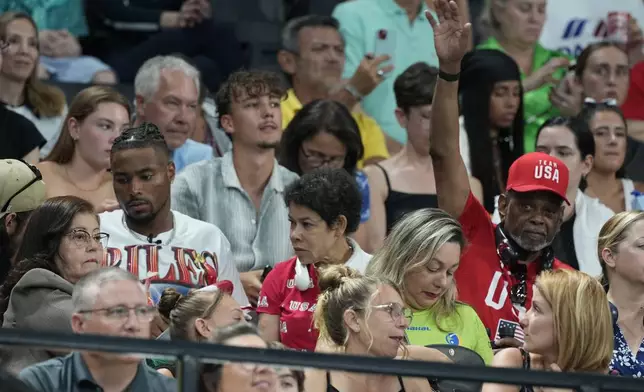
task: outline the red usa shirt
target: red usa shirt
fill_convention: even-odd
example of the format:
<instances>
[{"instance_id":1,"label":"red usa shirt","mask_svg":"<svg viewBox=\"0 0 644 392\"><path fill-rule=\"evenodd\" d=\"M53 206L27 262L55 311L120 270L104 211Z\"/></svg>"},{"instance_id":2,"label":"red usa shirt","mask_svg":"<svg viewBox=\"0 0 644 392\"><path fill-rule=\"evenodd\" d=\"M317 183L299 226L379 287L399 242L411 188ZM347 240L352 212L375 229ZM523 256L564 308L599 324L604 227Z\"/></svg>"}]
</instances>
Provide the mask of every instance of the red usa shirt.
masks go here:
<instances>
[{"instance_id":1,"label":"red usa shirt","mask_svg":"<svg viewBox=\"0 0 644 392\"><path fill-rule=\"evenodd\" d=\"M291 348L309 351L314 351L317 342L319 331L313 327L313 316L320 291L318 285L318 279L312 264L307 266L311 279L308 290L302 291L298 290L294 284L296 257L277 264L268 275L263 283L258 301L257 312L280 316L280 340L282 344Z\"/></svg>"},{"instance_id":2,"label":"red usa shirt","mask_svg":"<svg viewBox=\"0 0 644 392\"><path fill-rule=\"evenodd\" d=\"M523 341L524 334L518 322L525 311L531 307L534 283L538 274L539 263L535 262L527 264L527 289L526 310L517 304L513 304L510 297L510 290L517 280L501 267L501 262L496 250L495 226L491 221L488 213L475 197L470 193L468 200L459 220L469 244L461 258L460 265L455 274L455 278L458 290L459 300L469 304L475 309L485 326L489 330L491 339L498 338L498 327L509 327L515 329L515 338ZM567 268L572 269L567 265L555 259L553 269Z\"/></svg>"}]
</instances>

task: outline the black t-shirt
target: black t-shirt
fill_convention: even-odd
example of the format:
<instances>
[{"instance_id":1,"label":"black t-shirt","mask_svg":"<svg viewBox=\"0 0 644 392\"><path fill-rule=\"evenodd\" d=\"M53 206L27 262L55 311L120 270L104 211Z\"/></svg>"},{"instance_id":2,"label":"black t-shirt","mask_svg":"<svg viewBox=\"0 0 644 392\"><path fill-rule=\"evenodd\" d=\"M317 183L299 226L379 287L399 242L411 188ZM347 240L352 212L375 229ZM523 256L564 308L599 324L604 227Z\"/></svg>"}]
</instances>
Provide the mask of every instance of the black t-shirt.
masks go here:
<instances>
[{"instance_id":1,"label":"black t-shirt","mask_svg":"<svg viewBox=\"0 0 644 392\"><path fill-rule=\"evenodd\" d=\"M574 242L573 228L576 217L576 212L566 221L562 223L559 233L556 236L552 244L555 257L565 263L578 270L579 266L576 254Z\"/></svg>"},{"instance_id":2,"label":"black t-shirt","mask_svg":"<svg viewBox=\"0 0 644 392\"><path fill-rule=\"evenodd\" d=\"M42 148L46 143L45 139L31 121L23 116L8 109L2 104L0 104L0 159L21 159L36 148Z\"/></svg>"}]
</instances>

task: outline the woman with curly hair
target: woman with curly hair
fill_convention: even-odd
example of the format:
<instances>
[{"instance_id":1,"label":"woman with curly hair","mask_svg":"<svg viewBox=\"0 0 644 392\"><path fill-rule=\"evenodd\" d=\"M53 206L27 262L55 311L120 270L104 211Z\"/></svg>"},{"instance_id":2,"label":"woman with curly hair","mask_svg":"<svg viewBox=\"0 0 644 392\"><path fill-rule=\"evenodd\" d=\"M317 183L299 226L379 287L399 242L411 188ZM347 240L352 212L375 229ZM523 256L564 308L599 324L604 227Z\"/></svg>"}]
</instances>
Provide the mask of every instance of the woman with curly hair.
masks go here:
<instances>
[{"instance_id":1,"label":"woman with curly hair","mask_svg":"<svg viewBox=\"0 0 644 392\"><path fill-rule=\"evenodd\" d=\"M360 219L360 195L354 179L345 169L325 169L309 172L293 183L285 190L284 197L289 210L290 230L290 237L296 256L277 265L267 276L262 286L258 302L259 330L266 341L280 341L287 347L303 350L314 351L319 334L312 324L315 307L320 291L317 284L319 269L325 265L346 265L363 273L372 255L365 253L349 235L357 230Z\"/></svg>"},{"instance_id":2,"label":"woman with curly hair","mask_svg":"<svg viewBox=\"0 0 644 392\"><path fill-rule=\"evenodd\" d=\"M33 212L26 227L22 243L15 258L18 262L10 272L4 283L0 288L0 310L3 314L3 328L12 328L66 332L71 333L72 295L74 284L88 273L98 268L103 257L103 250L107 243L108 235L99 231L99 219L89 202L74 196L66 196L49 199ZM56 355L45 349L33 349L13 348L9 365L18 370L32 364L44 361Z\"/></svg>"}]
</instances>

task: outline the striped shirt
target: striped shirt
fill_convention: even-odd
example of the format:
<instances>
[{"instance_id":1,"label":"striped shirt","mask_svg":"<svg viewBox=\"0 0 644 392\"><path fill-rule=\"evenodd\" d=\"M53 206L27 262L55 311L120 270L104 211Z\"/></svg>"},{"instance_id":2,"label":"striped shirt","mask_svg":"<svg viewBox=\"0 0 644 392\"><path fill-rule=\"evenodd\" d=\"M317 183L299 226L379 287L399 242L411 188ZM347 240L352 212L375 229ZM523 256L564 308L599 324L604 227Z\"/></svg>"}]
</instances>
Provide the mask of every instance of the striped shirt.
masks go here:
<instances>
[{"instance_id":1,"label":"striped shirt","mask_svg":"<svg viewBox=\"0 0 644 392\"><path fill-rule=\"evenodd\" d=\"M261 200L260 211L256 210L251 198L241 186L233 164L233 152L228 152L222 157L200 162L186 167L175 179L172 186L172 209L197 219L216 225L230 241L232 253L240 273L260 269L268 265L272 266L291 257L294 253L289 238L290 227L287 208L283 199L284 188L297 179L298 175L281 166L275 161L272 173Z\"/></svg>"}]
</instances>

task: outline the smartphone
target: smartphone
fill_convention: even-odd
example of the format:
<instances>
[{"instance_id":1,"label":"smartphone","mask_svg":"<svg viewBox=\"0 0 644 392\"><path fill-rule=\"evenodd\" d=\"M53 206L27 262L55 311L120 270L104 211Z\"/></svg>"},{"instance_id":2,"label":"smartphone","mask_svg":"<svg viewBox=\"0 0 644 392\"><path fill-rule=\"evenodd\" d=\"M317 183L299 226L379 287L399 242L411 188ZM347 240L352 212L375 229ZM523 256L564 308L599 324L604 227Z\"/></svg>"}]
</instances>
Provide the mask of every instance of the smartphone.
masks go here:
<instances>
[{"instance_id":1,"label":"smartphone","mask_svg":"<svg viewBox=\"0 0 644 392\"><path fill-rule=\"evenodd\" d=\"M392 63L395 56L396 46L396 36L395 31L384 29L379 29L376 33L375 45L374 52L374 58L383 55L388 55L390 59L381 64L381 68Z\"/></svg>"},{"instance_id":2,"label":"smartphone","mask_svg":"<svg viewBox=\"0 0 644 392\"><path fill-rule=\"evenodd\" d=\"M261 276L260 281L260 282L264 283L263 282L269 273L271 272L272 268L270 265L266 265Z\"/></svg>"}]
</instances>

